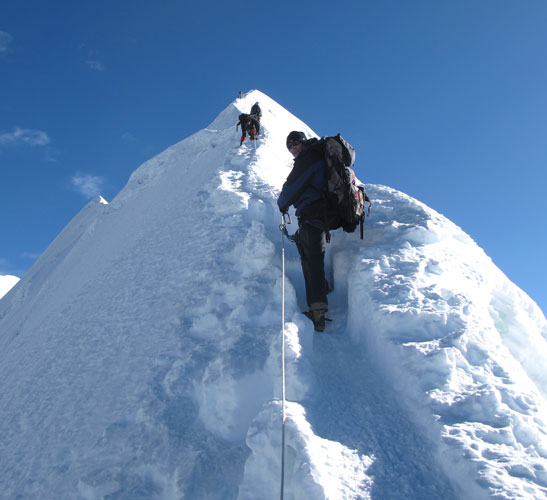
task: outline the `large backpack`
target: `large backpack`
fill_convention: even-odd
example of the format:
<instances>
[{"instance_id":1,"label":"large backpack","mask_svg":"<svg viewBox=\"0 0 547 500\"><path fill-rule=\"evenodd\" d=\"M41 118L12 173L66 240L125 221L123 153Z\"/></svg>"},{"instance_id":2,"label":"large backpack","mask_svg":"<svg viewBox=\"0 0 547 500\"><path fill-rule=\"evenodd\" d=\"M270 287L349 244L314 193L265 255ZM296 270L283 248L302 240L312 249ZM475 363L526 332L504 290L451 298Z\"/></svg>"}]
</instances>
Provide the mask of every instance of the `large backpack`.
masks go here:
<instances>
[{"instance_id":1,"label":"large backpack","mask_svg":"<svg viewBox=\"0 0 547 500\"><path fill-rule=\"evenodd\" d=\"M365 192L363 186L356 185L356 177L351 167L355 164L355 149L339 135L332 137L327 137L311 142L310 147L322 151L326 166L327 188L327 199L326 220L329 231L342 227L345 232L353 232L360 225L360 238L363 239L363 227L365 215L365 204L369 203L368 211L370 212L371 201Z\"/></svg>"},{"instance_id":2,"label":"large backpack","mask_svg":"<svg viewBox=\"0 0 547 500\"><path fill-rule=\"evenodd\" d=\"M239 121L237 125L236 126L236 130L238 125L241 125L242 129L242 131L245 131L249 122L250 117L251 116L245 113L241 113L239 116Z\"/></svg>"}]
</instances>

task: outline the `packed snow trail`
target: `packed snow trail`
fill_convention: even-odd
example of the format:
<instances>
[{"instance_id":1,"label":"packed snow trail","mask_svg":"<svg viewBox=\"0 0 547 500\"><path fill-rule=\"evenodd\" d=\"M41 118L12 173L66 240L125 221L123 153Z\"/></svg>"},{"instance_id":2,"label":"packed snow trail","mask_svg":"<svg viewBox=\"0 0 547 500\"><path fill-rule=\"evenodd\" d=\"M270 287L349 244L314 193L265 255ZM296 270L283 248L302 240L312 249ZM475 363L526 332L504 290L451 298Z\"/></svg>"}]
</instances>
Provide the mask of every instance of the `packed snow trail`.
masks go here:
<instances>
[{"instance_id":1,"label":"packed snow trail","mask_svg":"<svg viewBox=\"0 0 547 500\"><path fill-rule=\"evenodd\" d=\"M327 247L326 270L330 282L335 284L334 290L329 295L329 319L325 333L315 333L310 322L305 319L302 335L310 336L312 347L303 353L308 354L314 375L314 385L310 395L302 402L309 422L317 435L356 451L361 457L373 457L372 465L367 469L367 475L375 478L371 488L363 488L362 496L350 496L346 498L417 499L453 499L457 498L450 483L435 462L434 456L428 451L433 444L424 441L424 437L408 418L406 410L401 408L396 395L388 384L378 373L375 361L368 358L367 353L355 348L346 329L347 323L347 288L334 276L332 254L345 247L336 244L341 232L335 232L332 236L332 243ZM302 311L305 294L297 252L288 252L293 257L289 264L292 282L297 284L296 289ZM354 245L359 245L357 234L352 234Z\"/></svg>"},{"instance_id":2,"label":"packed snow trail","mask_svg":"<svg viewBox=\"0 0 547 500\"><path fill-rule=\"evenodd\" d=\"M325 335L314 335L314 354L312 364L317 380L317 388L312 399L306 403L309 420L318 435L358 451L360 455L374 457L373 463L367 471L374 481L370 494L371 498L392 499L450 500L457 498L452 487L440 470L429 450L433 443L424 442L424 437L409 419L390 386L377 372L374 360L356 350L345 329L347 311L342 309L338 312L330 312L333 322Z\"/></svg>"},{"instance_id":3,"label":"packed snow trail","mask_svg":"<svg viewBox=\"0 0 547 500\"><path fill-rule=\"evenodd\" d=\"M229 106L207 128L173 146L138 168L110 205L100 198L89 203L65 228L20 282L0 302L0 498L67 499L144 499L249 500L279 498L281 421L280 380L281 245L276 197L292 162L284 141L290 130L314 131L265 95L255 90ZM546 400L547 326L543 313L499 271L465 233L437 213L402 193L383 186L366 186L375 203L365 227L365 240L337 231L328 250L327 267L334 290L330 296L332 321L323 337L315 336L311 322L302 315L304 298L302 273L296 248L288 244L286 292L287 434L286 500L417 498L543 499L547 490ZM238 147L237 116L259 100L263 111L261 140Z\"/></svg>"}]
</instances>

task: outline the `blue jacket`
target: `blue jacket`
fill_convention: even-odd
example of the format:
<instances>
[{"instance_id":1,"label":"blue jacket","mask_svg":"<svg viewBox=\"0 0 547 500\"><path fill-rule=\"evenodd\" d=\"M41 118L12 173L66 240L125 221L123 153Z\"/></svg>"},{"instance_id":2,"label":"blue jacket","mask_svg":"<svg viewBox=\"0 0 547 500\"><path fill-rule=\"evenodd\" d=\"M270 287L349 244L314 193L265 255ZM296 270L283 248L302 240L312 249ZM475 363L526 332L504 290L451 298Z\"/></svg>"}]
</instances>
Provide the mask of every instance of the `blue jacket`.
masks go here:
<instances>
[{"instance_id":1,"label":"blue jacket","mask_svg":"<svg viewBox=\"0 0 547 500\"><path fill-rule=\"evenodd\" d=\"M294 162L293 168L284 184L277 203L280 210L283 213L287 211L292 204L296 208L296 217L303 217L311 223L322 220L325 214L321 213L324 206L327 179L325 173L326 167L322 153L314 149L311 149L304 145L301 152ZM310 208L312 213L306 212L306 207Z\"/></svg>"}]
</instances>

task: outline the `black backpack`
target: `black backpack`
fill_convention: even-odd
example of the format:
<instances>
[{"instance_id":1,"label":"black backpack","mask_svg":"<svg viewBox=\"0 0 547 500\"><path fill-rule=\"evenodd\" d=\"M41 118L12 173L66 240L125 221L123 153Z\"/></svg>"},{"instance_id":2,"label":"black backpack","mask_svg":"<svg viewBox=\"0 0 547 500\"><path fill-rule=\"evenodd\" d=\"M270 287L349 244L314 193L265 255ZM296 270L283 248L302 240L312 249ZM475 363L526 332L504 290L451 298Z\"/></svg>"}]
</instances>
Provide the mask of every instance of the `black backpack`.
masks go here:
<instances>
[{"instance_id":1,"label":"black backpack","mask_svg":"<svg viewBox=\"0 0 547 500\"><path fill-rule=\"evenodd\" d=\"M369 203L367 216L370 212L371 200L365 192L363 186L356 185L356 177L351 167L355 164L355 149L339 135L332 137L324 137L319 140L311 140L310 148L317 149L323 153L326 165L327 191L326 223L330 231L341 227L346 232L353 232L360 225L360 238L363 239L363 227L365 215L365 207L367 202Z\"/></svg>"},{"instance_id":2,"label":"black backpack","mask_svg":"<svg viewBox=\"0 0 547 500\"><path fill-rule=\"evenodd\" d=\"M239 121L236 125L236 131L239 125L241 125L242 129L242 131L245 131L249 122L250 117L248 114L242 113L239 116Z\"/></svg>"}]
</instances>

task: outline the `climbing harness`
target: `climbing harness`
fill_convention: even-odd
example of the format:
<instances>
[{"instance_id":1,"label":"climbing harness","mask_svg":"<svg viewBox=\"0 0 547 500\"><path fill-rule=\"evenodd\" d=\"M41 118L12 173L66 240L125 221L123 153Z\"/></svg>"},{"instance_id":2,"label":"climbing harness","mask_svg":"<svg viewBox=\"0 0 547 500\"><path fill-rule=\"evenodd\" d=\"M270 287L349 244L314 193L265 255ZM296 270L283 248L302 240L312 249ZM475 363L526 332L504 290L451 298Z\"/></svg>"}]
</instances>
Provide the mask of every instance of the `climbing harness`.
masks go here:
<instances>
[{"instance_id":1,"label":"climbing harness","mask_svg":"<svg viewBox=\"0 0 547 500\"><path fill-rule=\"evenodd\" d=\"M285 248L284 237L291 238L288 233L286 225L292 223L291 216L287 213L282 214L282 223L279 227L281 232L282 246L282 327L281 350L282 391L282 439L281 462L281 478L280 499L283 500L284 496L285 442L285 388Z\"/></svg>"}]
</instances>

